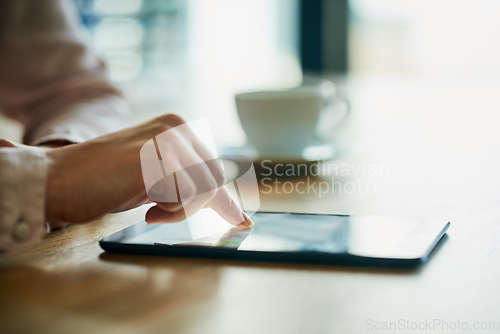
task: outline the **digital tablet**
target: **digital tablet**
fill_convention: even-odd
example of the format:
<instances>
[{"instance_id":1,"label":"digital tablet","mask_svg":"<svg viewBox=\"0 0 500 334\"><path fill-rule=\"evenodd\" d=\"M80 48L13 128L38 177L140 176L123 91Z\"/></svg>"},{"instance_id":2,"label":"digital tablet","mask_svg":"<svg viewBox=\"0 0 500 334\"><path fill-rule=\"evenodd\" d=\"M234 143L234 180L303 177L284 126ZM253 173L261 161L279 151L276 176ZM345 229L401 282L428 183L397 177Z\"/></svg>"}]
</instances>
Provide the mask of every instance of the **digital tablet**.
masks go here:
<instances>
[{"instance_id":1,"label":"digital tablet","mask_svg":"<svg viewBox=\"0 0 500 334\"><path fill-rule=\"evenodd\" d=\"M280 262L308 263L334 265L389 267L414 267L426 261L430 253L449 228L450 222L371 216L357 216L326 214L257 212L251 214L255 226L246 228L231 226L210 209L204 209L186 220L178 223L152 224L140 222L101 240L100 245L105 251L122 253L158 255L174 257L216 258L223 259Z\"/></svg>"}]
</instances>

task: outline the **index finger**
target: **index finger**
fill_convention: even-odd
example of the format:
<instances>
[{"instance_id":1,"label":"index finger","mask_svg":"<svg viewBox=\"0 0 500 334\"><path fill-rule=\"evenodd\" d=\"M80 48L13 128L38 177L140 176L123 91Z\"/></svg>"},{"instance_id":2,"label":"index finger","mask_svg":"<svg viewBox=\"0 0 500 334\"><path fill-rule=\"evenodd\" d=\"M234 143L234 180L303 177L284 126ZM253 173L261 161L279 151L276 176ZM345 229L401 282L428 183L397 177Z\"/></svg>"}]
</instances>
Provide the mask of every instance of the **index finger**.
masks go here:
<instances>
[{"instance_id":1,"label":"index finger","mask_svg":"<svg viewBox=\"0 0 500 334\"><path fill-rule=\"evenodd\" d=\"M215 211L224 219L229 223L233 225L246 226L250 226L254 224L247 214L243 212L239 206L231 197L225 187L219 187L214 197L208 204L209 207Z\"/></svg>"}]
</instances>

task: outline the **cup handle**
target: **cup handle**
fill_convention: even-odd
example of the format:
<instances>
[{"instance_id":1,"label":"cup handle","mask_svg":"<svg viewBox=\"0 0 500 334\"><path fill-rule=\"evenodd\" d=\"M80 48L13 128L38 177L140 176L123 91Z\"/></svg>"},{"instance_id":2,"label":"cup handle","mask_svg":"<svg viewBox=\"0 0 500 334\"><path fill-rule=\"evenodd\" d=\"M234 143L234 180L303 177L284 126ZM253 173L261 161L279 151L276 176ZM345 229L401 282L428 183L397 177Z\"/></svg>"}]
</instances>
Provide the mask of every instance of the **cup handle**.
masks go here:
<instances>
[{"instance_id":1,"label":"cup handle","mask_svg":"<svg viewBox=\"0 0 500 334\"><path fill-rule=\"evenodd\" d=\"M351 112L351 105L348 99L344 96L340 96L332 99L325 99L323 109L321 113L319 126L318 133L321 139L327 140L332 130L344 122L344 121ZM337 115L339 113L338 108L339 105L343 105L341 113Z\"/></svg>"}]
</instances>

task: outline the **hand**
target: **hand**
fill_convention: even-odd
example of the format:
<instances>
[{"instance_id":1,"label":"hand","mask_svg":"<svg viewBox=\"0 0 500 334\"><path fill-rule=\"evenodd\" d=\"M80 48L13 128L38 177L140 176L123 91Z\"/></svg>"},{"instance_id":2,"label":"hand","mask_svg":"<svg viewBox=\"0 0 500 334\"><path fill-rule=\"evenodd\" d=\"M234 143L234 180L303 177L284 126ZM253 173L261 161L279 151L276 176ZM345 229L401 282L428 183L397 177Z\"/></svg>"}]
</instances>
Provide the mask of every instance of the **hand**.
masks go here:
<instances>
[{"instance_id":1,"label":"hand","mask_svg":"<svg viewBox=\"0 0 500 334\"><path fill-rule=\"evenodd\" d=\"M167 114L138 125L85 142L48 150L49 166L46 199L46 217L53 227L58 226L61 222L74 223L90 221L110 212L126 210L152 201L147 195L141 170L140 152L142 147L151 139L169 130L168 141L161 141L157 144L162 148L162 157L169 159L163 164L175 171L178 179L176 192L182 194L182 203L167 203L161 202L149 209L146 215L147 222L173 222L182 220L204 207L210 207L221 215L225 220L234 225L245 224L252 224L248 217L231 198L223 186L224 178L220 164L204 163L211 158L201 142L191 131L179 131L175 128L186 123L177 115ZM198 165L194 173L185 166Z\"/></svg>"}]
</instances>

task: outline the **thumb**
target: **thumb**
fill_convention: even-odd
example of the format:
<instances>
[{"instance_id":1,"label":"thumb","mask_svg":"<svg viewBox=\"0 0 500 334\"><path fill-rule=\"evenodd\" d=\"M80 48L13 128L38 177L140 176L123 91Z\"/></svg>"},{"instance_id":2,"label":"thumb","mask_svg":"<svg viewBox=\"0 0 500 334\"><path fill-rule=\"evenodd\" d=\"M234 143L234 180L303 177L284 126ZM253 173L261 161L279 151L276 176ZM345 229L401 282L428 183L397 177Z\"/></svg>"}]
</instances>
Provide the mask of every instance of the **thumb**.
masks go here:
<instances>
[{"instance_id":1,"label":"thumb","mask_svg":"<svg viewBox=\"0 0 500 334\"><path fill-rule=\"evenodd\" d=\"M231 197L227 191L226 187L220 187L217 191L213 199L206 205L215 211L225 220L229 223L233 225L246 226L250 226L254 224L247 214L243 212L239 206Z\"/></svg>"}]
</instances>

